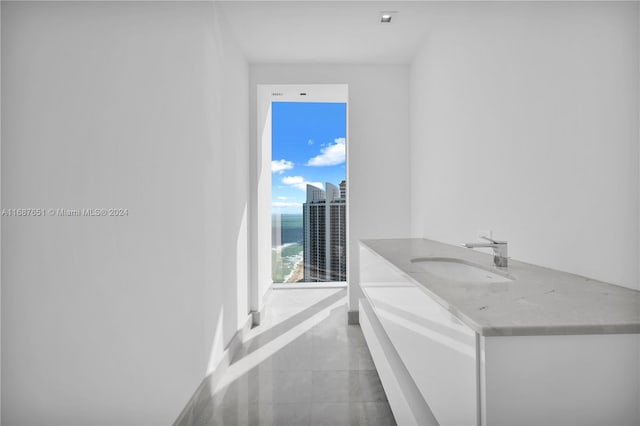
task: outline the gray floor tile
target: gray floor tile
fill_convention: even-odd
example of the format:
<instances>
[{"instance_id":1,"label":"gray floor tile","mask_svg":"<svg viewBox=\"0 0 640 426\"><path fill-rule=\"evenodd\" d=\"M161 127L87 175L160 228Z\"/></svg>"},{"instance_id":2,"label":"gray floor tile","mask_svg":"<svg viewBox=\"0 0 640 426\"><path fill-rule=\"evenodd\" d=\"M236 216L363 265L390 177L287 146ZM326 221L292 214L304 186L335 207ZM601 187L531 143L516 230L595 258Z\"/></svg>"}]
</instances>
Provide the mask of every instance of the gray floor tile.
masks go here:
<instances>
[{"instance_id":1,"label":"gray floor tile","mask_svg":"<svg viewBox=\"0 0 640 426\"><path fill-rule=\"evenodd\" d=\"M395 426L396 424L390 409L388 403L377 403L369 402L365 403L357 402L341 402L321 403L313 402L311 409L311 424L315 426L345 426L349 425L376 426Z\"/></svg>"},{"instance_id":2,"label":"gray floor tile","mask_svg":"<svg viewBox=\"0 0 640 426\"><path fill-rule=\"evenodd\" d=\"M315 426L336 426L359 425L366 425L366 417L363 404L354 402L350 403L333 403L312 403L312 414L311 423Z\"/></svg>"},{"instance_id":3,"label":"gray floor tile","mask_svg":"<svg viewBox=\"0 0 640 426\"><path fill-rule=\"evenodd\" d=\"M312 402L386 402L387 400L378 375L376 371L372 370L347 370L343 371L314 371L312 375Z\"/></svg>"},{"instance_id":4,"label":"gray floor tile","mask_svg":"<svg viewBox=\"0 0 640 426\"><path fill-rule=\"evenodd\" d=\"M214 426L239 426L260 425L260 406L256 404L251 404L249 405L224 405L220 407L215 407L210 415L206 420L202 419L200 423L195 423L199 426L209 425Z\"/></svg>"},{"instance_id":5,"label":"gray floor tile","mask_svg":"<svg viewBox=\"0 0 640 426\"><path fill-rule=\"evenodd\" d=\"M313 341L318 344L323 343L329 344L334 343L339 343L357 346L362 345L366 345L366 342L359 326L341 324L343 325L333 325L327 326L326 324L322 323L315 326L312 331Z\"/></svg>"},{"instance_id":6,"label":"gray floor tile","mask_svg":"<svg viewBox=\"0 0 640 426\"><path fill-rule=\"evenodd\" d=\"M308 425L312 424L311 415L311 403L297 403L295 404L275 404L261 405L259 423L262 426L295 426Z\"/></svg>"},{"instance_id":7,"label":"gray floor tile","mask_svg":"<svg viewBox=\"0 0 640 426\"><path fill-rule=\"evenodd\" d=\"M213 391L211 384L201 386L191 400L178 424L182 426L197 425L297 425L304 426L327 425L396 425L360 327L347 325L346 289L312 289L308 290L273 290L269 295L262 325L250 331L240 351L233 361L242 373L239 377L227 376L231 382L223 388ZM302 334L291 332L302 323L309 329ZM244 363L249 370L243 373Z\"/></svg>"},{"instance_id":8,"label":"gray floor tile","mask_svg":"<svg viewBox=\"0 0 640 426\"><path fill-rule=\"evenodd\" d=\"M261 388L260 383L259 371L254 369L244 375L231 383L226 387L217 391L216 393L212 395L210 400L213 405L217 407L226 406L238 406L255 404L259 404L259 393Z\"/></svg>"},{"instance_id":9,"label":"gray floor tile","mask_svg":"<svg viewBox=\"0 0 640 426\"><path fill-rule=\"evenodd\" d=\"M314 345L313 350L313 370L374 370L375 366L368 349L366 346L349 346L348 344L338 345Z\"/></svg>"},{"instance_id":10,"label":"gray floor tile","mask_svg":"<svg viewBox=\"0 0 640 426\"><path fill-rule=\"evenodd\" d=\"M302 403L311 401L312 387L312 375L311 371L262 370L259 373L260 378L259 387L259 403Z\"/></svg>"},{"instance_id":11,"label":"gray floor tile","mask_svg":"<svg viewBox=\"0 0 640 426\"><path fill-rule=\"evenodd\" d=\"M260 363L259 368L262 370L312 370L312 359L313 349L311 339L297 339L294 341L284 346L271 355L267 357Z\"/></svg>"},{"instance_id":12,"label":"gray floor tile","mask_svg":"<svg viewBox=\"0 0 640 426\"><path fill-rule=\"evenodd\" d=\"M312 374L312 402L340 402L351 401L354 395L350 395L350 384L349 371L314 371Z\"/></svg>"},{"instance_id":13,"label":"gray floor tile","mask_svg":"<svg viewBox=\"0 0 640 426\"><path fill-rule=\"evenodd\" d=\"M362 402L387 402L387 398L378 373L374 370L362 371L352 372L350 384L351 387L350 392L358 397Z\"/></svg>"},{"instance_id":14,"label":"gray floor tile","mask_svg":"<svg viewBox=\"0 0 640 426\"><path fill-rule=\"evenodd\" d=\"M395 426L396 422L389 405L387 402L365 402L363 405L365 410L366 424L373 426Z\"/></svg>"}]
</instances>

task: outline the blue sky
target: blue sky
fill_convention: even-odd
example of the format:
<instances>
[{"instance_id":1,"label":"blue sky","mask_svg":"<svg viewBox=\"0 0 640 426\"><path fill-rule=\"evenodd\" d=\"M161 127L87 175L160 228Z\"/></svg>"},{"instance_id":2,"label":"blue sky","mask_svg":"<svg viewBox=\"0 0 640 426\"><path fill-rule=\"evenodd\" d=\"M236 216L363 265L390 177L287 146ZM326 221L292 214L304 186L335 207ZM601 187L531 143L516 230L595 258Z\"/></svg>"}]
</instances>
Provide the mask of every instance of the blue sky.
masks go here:
<instances>
[{"instance_id":1,"label":"blue sky","mask_svg":"<svg viewBox=\"0 0 640 426\"><path fill-rule=\"evenodd\" d=\"M306 194L306 184L311 183L323 188L326 181L338 185L346 176L345 152L346 122L346 103L272 102L272 204L274 212L289 213L301 213Z\"/></svg>"}]
</instances>

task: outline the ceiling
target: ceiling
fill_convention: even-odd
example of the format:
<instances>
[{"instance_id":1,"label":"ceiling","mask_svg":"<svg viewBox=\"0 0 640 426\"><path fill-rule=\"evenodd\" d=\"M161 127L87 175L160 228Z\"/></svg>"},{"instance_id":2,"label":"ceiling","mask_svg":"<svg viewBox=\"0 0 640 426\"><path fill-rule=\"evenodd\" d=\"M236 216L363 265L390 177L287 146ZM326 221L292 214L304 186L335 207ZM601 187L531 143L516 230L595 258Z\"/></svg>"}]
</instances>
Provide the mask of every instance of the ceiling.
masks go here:
<instances>
[{"instance_id":1,"label":"ceiling","mask_svg":"<svg viewBox=\"0 0 640 426\"><path fill-rule=\"evenodd\" d=\"M401 64L410 63L418 47L424 39L428 28L429 8L434 5L418 1L401 1L218 1L234 36L250 63L360 63ZM380 24L380 11L398 11L391 24Z\"/></svg>"}]
</instances>

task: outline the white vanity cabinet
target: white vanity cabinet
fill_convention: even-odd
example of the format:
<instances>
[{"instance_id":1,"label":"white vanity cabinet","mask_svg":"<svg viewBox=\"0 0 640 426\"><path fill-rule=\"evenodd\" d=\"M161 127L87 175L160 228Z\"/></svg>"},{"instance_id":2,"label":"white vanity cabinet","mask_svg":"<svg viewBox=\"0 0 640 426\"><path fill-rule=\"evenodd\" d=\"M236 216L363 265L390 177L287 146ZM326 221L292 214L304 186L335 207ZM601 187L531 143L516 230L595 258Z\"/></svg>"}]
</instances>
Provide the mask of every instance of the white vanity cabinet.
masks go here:
<instances>
[{"instance_id":1,"label":"white vanity cabinet","mask_svg":"<svg viewBox=\"0 0 640 426\"><path fill-rule=\"evenodd\" d=\"M640 425L640 334L634 333L556 335L491 335L491 328L474 330L464 312L456 312L455 307L426 288L407 272L362 243L360 249L360 287L364 296L360 299L360 323L398 424L443 425Z\"/></svg>"},{"instance_id":2,"label":"white vanity cabinet","mask_svg":"<svg viewBox=\"0 0 640 426\"><path fill-rule=\"evenodd\" d=\"M366 298L360 302L368 307L360 311L373 312L390 341L421 395L427 403L438 424L465 425L478 424L478 412L477 338L475 332L433 300L407 278L403 276L365 247L360 250L361 274L361 287ZM373 354L377 366L379 360L379 354ZM390 402L395 396L389 396Z\"/></svg>"}]
</instances>

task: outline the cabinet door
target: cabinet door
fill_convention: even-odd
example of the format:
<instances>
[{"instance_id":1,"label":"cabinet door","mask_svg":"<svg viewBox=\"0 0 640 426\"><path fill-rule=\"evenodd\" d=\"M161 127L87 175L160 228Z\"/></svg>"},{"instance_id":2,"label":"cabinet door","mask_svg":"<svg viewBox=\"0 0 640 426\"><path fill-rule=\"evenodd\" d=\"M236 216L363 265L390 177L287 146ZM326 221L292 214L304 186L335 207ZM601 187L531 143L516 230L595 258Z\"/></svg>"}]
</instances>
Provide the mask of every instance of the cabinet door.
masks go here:
<instances>
[{"instance_id":1,"label":"cabinet door","mask_svg":"<svg viewBox=\"0 0 640 426\"><path fill-rule=\"evenodd\" d=\"M414 381L440 425L479 425L478 404L476 333L428 296L425 292L415 286L371 287L364 289L378 318Z\"/></svg>"},{"instance_id":2,"label":"cabinet door","mask_svg":"<svg viewBox=\"0 0 640 426\"><path fill-rule=\"evenodd\" d=\"M606 425L640 425L640 334L607 334L599 335L499 336L482 338L480 344L484 356L483 373L487 377L484 387L486 424L499 426L536 425L544 426L563 425L585 426Z\"/></svg>"}]
</instances>

